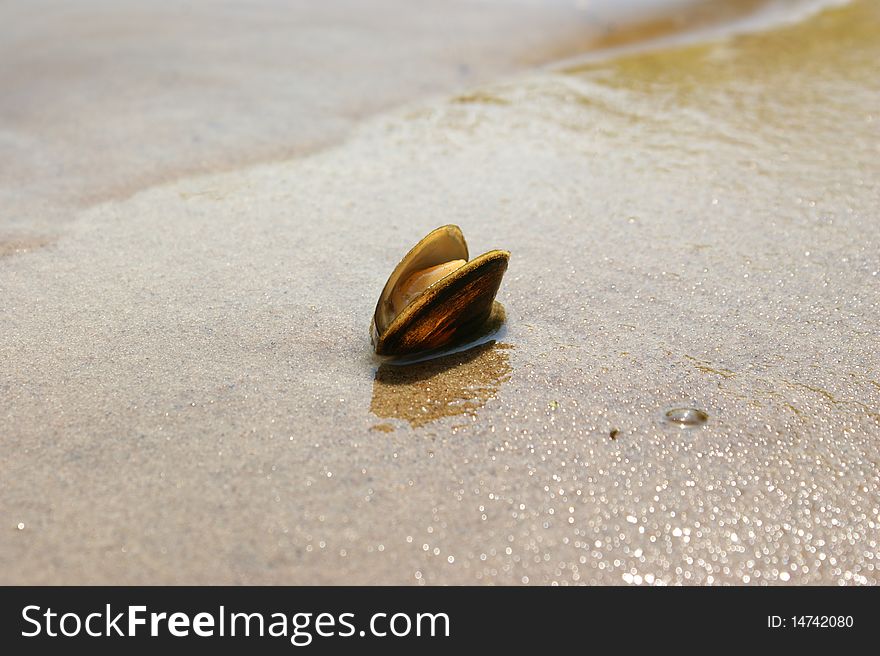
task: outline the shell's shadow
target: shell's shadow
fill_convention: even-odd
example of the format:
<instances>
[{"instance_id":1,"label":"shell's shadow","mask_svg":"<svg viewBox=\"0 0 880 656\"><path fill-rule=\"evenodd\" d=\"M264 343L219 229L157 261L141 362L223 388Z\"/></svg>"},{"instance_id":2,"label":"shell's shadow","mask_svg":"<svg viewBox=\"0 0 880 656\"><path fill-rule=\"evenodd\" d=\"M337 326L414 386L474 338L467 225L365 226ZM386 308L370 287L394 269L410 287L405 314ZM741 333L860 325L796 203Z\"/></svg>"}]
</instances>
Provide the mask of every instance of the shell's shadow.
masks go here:
<instances>
[{"instance_id":1,"label":"shell's shadow","mask_svg":"<svg viewBox=\"0 0 880 656\"><path fill-rule=\"evenodd\" d=\"M502 383L508 379L512 371L509 361L511 345L493 340L478 344L466 350L460 350L426 360L405 364L386 362L380 365L375 376L370 410L379 418L404 420L416 428L444 417L462 415L472 418L491 399L495 397ZM500 323L494 321L483 334L489 334L498 330ZM394 428L389 424L381 424L375 429L388 431ZM503 324L503 313L500 318Z\"/></svg>"}]
</instances>

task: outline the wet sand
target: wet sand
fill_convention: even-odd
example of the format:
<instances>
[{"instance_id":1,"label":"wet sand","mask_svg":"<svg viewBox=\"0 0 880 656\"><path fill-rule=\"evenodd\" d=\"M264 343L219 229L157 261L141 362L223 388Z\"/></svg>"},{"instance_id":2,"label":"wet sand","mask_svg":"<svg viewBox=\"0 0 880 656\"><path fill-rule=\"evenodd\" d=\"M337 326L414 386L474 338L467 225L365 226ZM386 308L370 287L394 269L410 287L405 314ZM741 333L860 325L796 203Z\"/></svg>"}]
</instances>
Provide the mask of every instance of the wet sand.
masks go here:
<instances>
[{"instance_id":1,"label":"wet sand","mask_svg":"<svg viewBox=\"0 0 880 656\"><path fill-rule=\"evenodd\" d=\"M359 123L335 146L268 164L179 179L93 205L49 200L76 213L49 237L9 236L0 248L0 462L0 570L4 583L643 583L877 583L877 524L880 519L880 298L878 4L860 0L788 27L524 74L407 106ZM461 225L474 253L501 247L513 253L500 295L508 322L493 344L397 372L371 358L368 319L387 276L402 254L431 228L452 221ZM709 414L705 424L684 428L665 419L667 409L692 406ZM18 227L55 212L20 201Z\"/></svg>"}]
</instances>

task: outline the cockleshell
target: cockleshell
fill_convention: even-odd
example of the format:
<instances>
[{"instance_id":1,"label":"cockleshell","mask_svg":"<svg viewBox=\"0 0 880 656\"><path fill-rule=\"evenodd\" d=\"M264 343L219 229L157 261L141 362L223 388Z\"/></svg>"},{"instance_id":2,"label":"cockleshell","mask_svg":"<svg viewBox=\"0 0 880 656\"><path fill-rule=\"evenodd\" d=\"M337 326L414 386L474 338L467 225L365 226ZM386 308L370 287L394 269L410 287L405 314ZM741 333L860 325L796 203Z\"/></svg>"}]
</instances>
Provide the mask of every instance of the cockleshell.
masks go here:
<instances>
[{"instance_id":1,"label":"cockleshell","mask_svg":"<svg viewBox=\"0 0 880 656\"><path fill-rule=\"evenodd\" d=\"M489 318L493 311L494 300L508 265L510 253L503 250L492 250L468 261L468 248L460 228L454 225L446 225L432 231L411 249L392 272L379 298L371 325L371 337L376 353L380 355L407 355L441 348L462 340L479 329Z\"/></svg>"}]
</instances>

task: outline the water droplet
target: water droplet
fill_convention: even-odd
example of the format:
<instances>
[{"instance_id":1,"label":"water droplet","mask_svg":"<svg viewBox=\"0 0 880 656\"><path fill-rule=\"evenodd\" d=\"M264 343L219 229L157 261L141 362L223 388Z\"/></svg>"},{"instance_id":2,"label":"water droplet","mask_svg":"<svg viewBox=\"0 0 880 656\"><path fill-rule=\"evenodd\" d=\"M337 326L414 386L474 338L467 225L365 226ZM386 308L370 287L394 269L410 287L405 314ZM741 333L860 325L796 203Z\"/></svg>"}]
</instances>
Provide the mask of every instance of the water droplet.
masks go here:
<instances>
[{"instance_id":1,"label":"water droplet","mask_svg":"<svg viewBox=\"0 0 880 656\"><path fill-rule=\"evenodd\" d=\"M709 417L707 413L701 410L694 408L675 408L668 410L665 414L666 418L671 422L683 426L693 426L700 425L706 422Z\"/></svg>"}]
</instances>

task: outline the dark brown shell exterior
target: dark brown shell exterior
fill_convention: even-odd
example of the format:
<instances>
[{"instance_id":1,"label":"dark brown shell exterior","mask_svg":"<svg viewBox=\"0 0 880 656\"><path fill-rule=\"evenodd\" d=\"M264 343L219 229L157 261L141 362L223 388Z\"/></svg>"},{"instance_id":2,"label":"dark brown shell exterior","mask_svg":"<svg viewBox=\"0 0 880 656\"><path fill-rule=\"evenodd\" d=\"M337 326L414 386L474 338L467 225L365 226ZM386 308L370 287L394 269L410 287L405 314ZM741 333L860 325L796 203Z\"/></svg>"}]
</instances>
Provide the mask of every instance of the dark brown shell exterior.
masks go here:
<instances>
[{"instance_id":1,"label":"dark brown shell exterior","mask_svg":"<svg viewBox=\"0 0 880 656\"><path fill-rule=\"evenodd\" d=\"M375 350L378 355L406 355L437 349L462 340L479 329L492 313L494 300L508 265L509 251L493 250L474 259L428 288L396 317L382 334L378 334L375 323L371 329Z\"/></svg>"}]
</instances>

